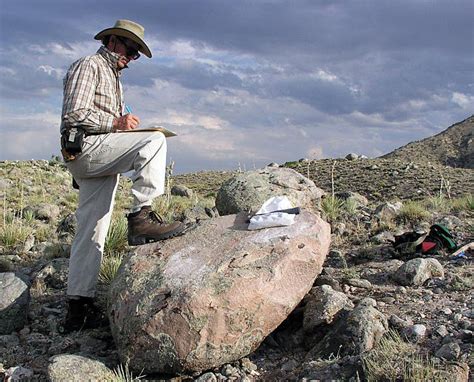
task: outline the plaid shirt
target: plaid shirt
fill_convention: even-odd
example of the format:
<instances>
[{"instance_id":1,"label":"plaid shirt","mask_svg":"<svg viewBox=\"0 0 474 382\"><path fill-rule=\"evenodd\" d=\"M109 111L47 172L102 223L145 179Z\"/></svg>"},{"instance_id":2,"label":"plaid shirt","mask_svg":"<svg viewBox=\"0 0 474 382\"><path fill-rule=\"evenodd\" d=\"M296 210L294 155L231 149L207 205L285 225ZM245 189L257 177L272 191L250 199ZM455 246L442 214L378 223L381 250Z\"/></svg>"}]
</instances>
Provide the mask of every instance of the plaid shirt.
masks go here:
<instances>
[{"instance_id":1,"label":"plaid shirt","mask_svg":"<svg viewBox=\"0 0 474 382\"><path fill-rule=\"evenodd\" d=\"M114 118L122 116L123 107L123 92L119 77L121 72L117 70L118 56L103 46L94 55L85 57L73 63L69 69L64 79L64 93L62 115L61 134L68 128L79 127L83 129L89 134L97 134L108 133L112 131Z\"/></svg>"}]
</instances>

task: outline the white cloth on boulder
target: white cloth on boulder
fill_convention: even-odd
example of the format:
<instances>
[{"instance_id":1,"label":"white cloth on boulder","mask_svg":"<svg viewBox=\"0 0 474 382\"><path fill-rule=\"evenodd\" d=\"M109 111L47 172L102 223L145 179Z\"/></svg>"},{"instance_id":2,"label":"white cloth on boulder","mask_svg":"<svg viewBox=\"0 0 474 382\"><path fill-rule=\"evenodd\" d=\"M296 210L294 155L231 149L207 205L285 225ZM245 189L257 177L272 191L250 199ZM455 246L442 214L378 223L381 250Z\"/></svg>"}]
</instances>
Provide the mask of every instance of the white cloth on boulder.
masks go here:
<instances>
[{"instance_id":1,"label":"white cloth on boulder","mask_svg":"<svg viewBox=\"0 0 474 382\"><path fill-rule=\"evenodd\" d=\"M281 226L288 226L294 223L295 218L295 214L291 214L282 212L273 212L275 211L293 208L292 204L286 196L276 196L268 199L251 219L248 228L249 230L253 230Z\"/></svg>"}]
</instances>

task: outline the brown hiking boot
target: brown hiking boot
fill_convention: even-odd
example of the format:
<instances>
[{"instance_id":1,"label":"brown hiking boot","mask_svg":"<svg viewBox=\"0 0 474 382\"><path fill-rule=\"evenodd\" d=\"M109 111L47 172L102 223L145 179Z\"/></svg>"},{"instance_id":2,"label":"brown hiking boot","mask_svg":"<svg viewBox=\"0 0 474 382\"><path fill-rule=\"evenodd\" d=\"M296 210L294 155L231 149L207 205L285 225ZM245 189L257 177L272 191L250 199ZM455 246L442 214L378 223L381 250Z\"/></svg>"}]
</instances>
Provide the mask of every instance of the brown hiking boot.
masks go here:
<instances>
[{"instance_id":1,"label":"brown hiking boot","mask_svg":"<svg viewBox=\"0 0 474 382\"><path fill-rule=\"evenodd\" d=\"M174 222L166 224L158 214L152 210L150 206L145 206L138 212L128 214L128 244L134 246L167 239L180 235L185 230L186 226L180 222Z\"/></svg>"}]
</instances>

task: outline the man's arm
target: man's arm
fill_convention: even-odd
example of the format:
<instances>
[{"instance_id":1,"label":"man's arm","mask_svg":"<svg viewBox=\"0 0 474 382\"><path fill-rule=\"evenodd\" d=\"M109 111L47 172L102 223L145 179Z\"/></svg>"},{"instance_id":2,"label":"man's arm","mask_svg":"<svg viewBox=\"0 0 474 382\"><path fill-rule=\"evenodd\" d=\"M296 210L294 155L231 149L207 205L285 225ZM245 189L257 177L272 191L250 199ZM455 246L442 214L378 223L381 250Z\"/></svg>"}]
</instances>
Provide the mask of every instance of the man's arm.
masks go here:
<instances>
[{"instance_id":1,"label":"man's arm","mask_svg":"<svg viewBox=\"0 0 474 382\"><path fill-rule=\"evenodd\" d=\"M89 60L82 60L70 69L64 83L64 95L62 119L64 127L79 127L90 133L94 134L107 133L113 131L114 120L114 116L96 109L94 106L94 100L97 84L97 66Z\"/></svg>"}]
</instances>

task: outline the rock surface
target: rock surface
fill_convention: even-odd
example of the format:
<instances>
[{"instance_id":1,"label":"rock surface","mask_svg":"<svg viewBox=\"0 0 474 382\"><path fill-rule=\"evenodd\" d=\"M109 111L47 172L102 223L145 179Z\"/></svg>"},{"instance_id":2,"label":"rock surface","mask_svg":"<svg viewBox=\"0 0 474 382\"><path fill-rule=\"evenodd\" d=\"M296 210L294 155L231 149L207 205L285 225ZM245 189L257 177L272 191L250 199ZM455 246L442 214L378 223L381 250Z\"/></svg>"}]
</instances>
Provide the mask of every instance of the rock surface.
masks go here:
<instances>
[{"instance_id":1,"label":"rock surface","mask_svg":"<svg viewBox=\"0 0 474 382\"><path fill-rule=\"evenodd\" d=\"M293 170L286 168L265 167L267 168L239 174L223 183L217 194L216 201L216 207L221 215L235 214L244 211L257 211L268 198L275 196L287 196L294 206L312 209L318 205L320 199L324 192L315 185L314 182Z\"/></svg>"},{"instance_id":2,"label":"rock surface","mask_svg":"<svg viewBox=\"0 0 474 382\"><path fill-rule=\"evenodd\" d=\"M71 382L96 381L102 381L111 380L113 375L110 369L105 366L102 362L84 357L79 355L65 354L53 357L48 368L48 377L51 382L62 382L66 381Z\"/></svg>"},{"instance_id":3,"label":"rock surface","mask_svg":"<svg viewBox=\"0 0 474 382\"><path fill-rule=\"evenodd\" d=\"M303 328L305 332L309 332L313 331L315 327L324 323L331 323L336 315L343 309L351 310L354 306L350 300L344 293L336 291L329 285L324 285L312 288L308 296L307 297L308 301L306 305L304 313Z\"/></svg>"},{"instance_id":4,"label":"rock surface","mask_svg":"<svg viewBox=\"0 0 474 382\"><path fill-rule=\"evenodd\" d=\"M346 314L341 316L330 330L318 344L308 353L308 357L320 356L325 358L337 355L358 355L373 348L388 329L388 323L385 315L375 308L376 302L370 298L365 298L351 311Z\"/></svg>"},{"instance_id":5,"label":"rock surface","mask_svg":"<svg viewBox=\"0 0 474 382\"><path fill-rule=\"evenodd\" d=\"M417 258L408 261L401 266L395 273L394 277L400 284L405 286L412 285L423 285L424 282L429 279L435 277L444 278L444 271L442 266L438 260L430 258L425 259L423 258Z\"/></svg>"},{"instance_id":6,"label":"rock surface","mask_svg":"<svg viewBox=\"0 0 474 382\"><path fill-rule=\"evenodd\" d=\"M7 272L5 273L0 273L0 334L9 334L14 331L22 329L26 322L27 318L28 306L30 298L29 287L24 281L11 272Z\"/></svg>"},{"instance_id":7,"label":"rock surface","mask_svg":"<svg viewBox=\"0 0 474 382\"><path fill-rule=\"evenodd\" d=\"M321 269L328 250L330 239L330 226L317 216L303 210L292 226L252 231L246 231L245 214L231 215L206 221L185 235L162 243L142 246L127 259L111 287L109 313L112 331L121 359L135 369L147 372L172 372L204 370L237 360L253 351L288 315L309 291Z\"/></svg>"}]
</instances>

